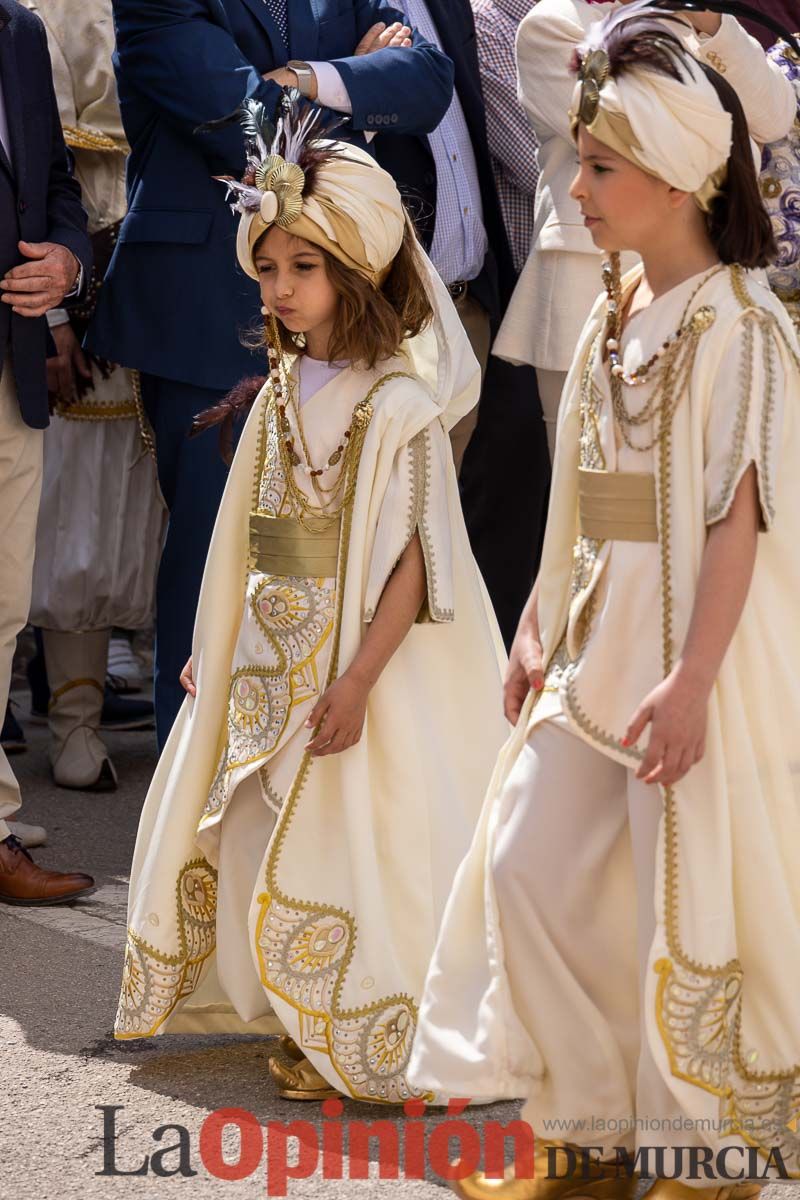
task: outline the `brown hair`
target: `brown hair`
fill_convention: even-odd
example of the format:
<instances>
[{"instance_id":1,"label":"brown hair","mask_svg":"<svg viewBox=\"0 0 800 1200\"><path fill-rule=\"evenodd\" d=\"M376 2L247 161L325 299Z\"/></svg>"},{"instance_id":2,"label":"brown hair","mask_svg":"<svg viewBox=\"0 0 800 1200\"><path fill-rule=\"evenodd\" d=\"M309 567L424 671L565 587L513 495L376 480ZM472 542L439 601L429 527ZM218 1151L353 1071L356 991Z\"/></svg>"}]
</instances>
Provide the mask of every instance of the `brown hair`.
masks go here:
<instances>
[{"instance_id":1,"label":"brown hair","mask_svg":"<svg viewBox=\"0 0 800 1200\"><path fill-rule=\"evenodd\" d=\"M381 287L377 288L358 272L347 267L325 249L317 247L324 258L327 276L339 296L338 318L328 349L329 361L353 362L370 369L397 353L403 340L421 332L432 318L433 313L421 278L416 239L410 221L406 220L401 246ZM303 352L303 340L286 329L278 318L277 322L283 350L294 355ZM255 346L266 345L266 333L256 334ZM260 239L253 248L253 258L257 252Z\"/></svg>"},{"instance_id":2,"label":"brown hair","mask_svg":"<svg viewBox=\"0 0 800 1200\"><path fill-rule=\"evenodd\" d=\"M728 264L739 264L746 268L764 267L778 255L778 249L769 216L763 204L755 171L747 121L737 93L725 79L705 63L692 60L705 74L714 88L724 109L731 115L733 127L731 152L728 160L726 179L706 218L709 236L722 262ZM654 27L649 18L642 16L621 22L609 32L606 42L611 77L616 79L633 70L651 70L683 82L689 56L679 39L662 27ZM580 65L580 57L576 56L574 70ZM665 12L665 20L676 19Z\"/></svg>"},{"instance_id":3,"label":"brown hair","mask_svg":"<svg viewBox=\"0 0 800 1200\"><path fill-rule=\"evenodd\" d=\"M778 256L778 248L770 218L763 203L755 170L748 125L739 97L731 85L713 69L701 63L702 68L718 95L723 106L731 114L733 125L732 149L728 161L726 179L707 216L707 224L710 237L723 263L740 265L747 268L765 267Z\"/></svg>"}]
</instances>

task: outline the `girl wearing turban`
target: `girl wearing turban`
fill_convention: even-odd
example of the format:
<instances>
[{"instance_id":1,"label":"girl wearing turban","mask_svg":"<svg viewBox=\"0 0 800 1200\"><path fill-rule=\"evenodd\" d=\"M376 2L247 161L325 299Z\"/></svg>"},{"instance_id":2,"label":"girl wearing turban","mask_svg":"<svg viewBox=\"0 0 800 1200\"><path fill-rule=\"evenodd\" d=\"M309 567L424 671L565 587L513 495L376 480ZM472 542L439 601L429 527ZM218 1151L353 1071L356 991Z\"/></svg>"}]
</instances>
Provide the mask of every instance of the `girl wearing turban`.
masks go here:
<instances>
[{"instance_id":1,"label":"girl wearing turban","mask_svg":"<svg viewBox=\"0 0 800 1200\"><path fill-rule=\"evenodd\" d=\"M660 1199L756 1197L761 1177L800 1176L797 1106L800 1089L800 641L796 615L800 565L796 526L800 500L800 355L795 329L762 270L776 249L762 205L742 106L722 77L690 56L645 0L607 20L578 51L571 120L580 162L571 190L594 241L609 255L605 286L581 338L560 413L552 495L540 575L517 633L506 683L506 713L517 727L499 759L474 844L457 876L426 985L410 1072L413 1084L471 1096L526 1095L523 1114L536 1136L536 1177L493 1180L472 1173L455 1187L464 1198L632 1197L639 1172L655 1180L647 1196ZM644 264L620 279L619 252L639 253ZM582 1150L592 1159L582 1176Z\"/></svg>"},{"instance_id":2,"label":"girl wearing turban","mask_svg":"<svg viewBox=\"0 0 800 1200\"><path fill-rule=\"evenodd\" d=\"M454 871L469 844L494 758L507 733L501 698L502 650L465 532L446 430L477 402L481 375L452 302L415 238L393 179L360 149L321 139L314 116L288 102L275 131L256 105L246 115L252 150L243 182L229 181L241 216L236 250L242 270L261 284L270 377L255 398L237 449L206 564L184 706L162 756L143 811L131 878L128 943L116 1031L120 1039L179 1031L283 1032L282 1054L271 1058L270 1072L286 1098L317 1099L338 1094L399 1105L416 1096L404 1078L426 969ZM200 424L234 413L235 400Z\"/></svg>"},{"instance_id":3,"label":"girl wearing turban","mask_svg":"<svg viewBox=\"0 0 800 1200\"><path fill-rule=\"evenodd\" d=\"M572 85L568 69L569 59L591 28L622 7L618 0L539 0L521 25L517 43L520 97L539 141L540 180L537 189L536 216L532 248L492 351L507 360L535 365L552 458L558 410L565 380L582 330L597 295L602 258L580 216L579 207L568 191L574 172L574 148L567 116ZM784 137L795 119L792 92L773 63L768 62L760 45L744 31L733 15L690 12L673 29L694 56L720 70L739 94L753 139L761 144Z\"/></svg>"}]
</instances>

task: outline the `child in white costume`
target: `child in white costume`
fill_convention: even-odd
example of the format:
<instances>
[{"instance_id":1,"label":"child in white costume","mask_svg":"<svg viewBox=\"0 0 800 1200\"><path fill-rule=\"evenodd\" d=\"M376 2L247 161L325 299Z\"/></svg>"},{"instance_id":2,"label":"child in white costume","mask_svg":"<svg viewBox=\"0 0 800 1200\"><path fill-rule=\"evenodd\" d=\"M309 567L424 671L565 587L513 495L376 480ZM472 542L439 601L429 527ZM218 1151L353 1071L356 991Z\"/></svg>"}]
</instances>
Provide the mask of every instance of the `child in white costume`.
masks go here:
<instances>
[{"instance_id":1,"label":"child in white costume","mask_svg":"<svg viewBox=\"0 0 800 1200\"><path fill-rule=\"evenodd\" d=\"M339 1091L355 1098L401 1104L413 1094L404 1081L419 997L446 898L458 863L468 848L497 751L507 734L501 701L502 657L498 633L468 544L446 432L477 401L481 375L450 298L420 249L392 178L363 151L319 138L315 121L286 101L274 142L258 105L248 113L254 148L239 196L239 264L261 285L271 377L258 394L238 446L206 564L184 706L162 756L142 816L131 878L128 948L116 1032L123 1039L169 1031L289 1031L270 1069L284 1097L315 1100ZM353 345L364 347L364 361L342 361ZM477 686L481 700L462 704Z\"/></svg>"},{"instance_id":2,"label":"child in white costume","mask_svg":"<svg viewBox=\"0 0 800 1200\"><path fill-rule=\"evenodd\" d=\"M622 6L617 3L588 0L538 0L520 26L516 47L520 97L539 142L540 181L538 185L533 245L492 351L501 358L535 364L552 457L559 401L580 335L597 296L602 254L585 227L569 188L574 172L574 148L567 119L572 85L568 65L571 56L593 26ZM733 16L689 12L675 26L675 32L694 56L725 74L741 100L752 136L759 145L785 136L793 121L793 102L784 78ZM627 265L636 265L632 255Z\"/></svg>"},{"instance_id":3,"label":"child in white costume","mask_svg":"<svg viewBox=\"0 0 800 1200\"><path fill-rule=\"evenodd\" d=\"M800 1090L800 649L796 613L800 571L797 530L800 495L800 358L792 323L758 271L775 247L758 193L742 107L722 78L695 62L648 8L636 5L611 17L582 48L572 113L581 167L571 188L596 243L612 255L603 298L588 321L567 386L560 420L552 497L540 576L516 636L506 686L506 712L517 728L500 757L473 846L457 876L427 981L409 1075L414 1085L471 1097L527 1095L524 1116L546 1150L547 1141L648 1153L646 1173L660 1175L650 1197L729 1196L724 1177L696 1175L675 1147L730 1151L729 1171L742 1180L777 1147L788 1174L800 1176L800 1143L795 1118ZM456 1186L460 1196L521 1200L634 1195L635 1180L613 1177L600 1156L593 1181L549 1179L540 1153L536 1180L491 1181L478 1172ZM617 251L639 252L644 265L619 281ZM745 1183L736 1196L758 1195L758 1184Z\"/></svg>"}]
</instances>

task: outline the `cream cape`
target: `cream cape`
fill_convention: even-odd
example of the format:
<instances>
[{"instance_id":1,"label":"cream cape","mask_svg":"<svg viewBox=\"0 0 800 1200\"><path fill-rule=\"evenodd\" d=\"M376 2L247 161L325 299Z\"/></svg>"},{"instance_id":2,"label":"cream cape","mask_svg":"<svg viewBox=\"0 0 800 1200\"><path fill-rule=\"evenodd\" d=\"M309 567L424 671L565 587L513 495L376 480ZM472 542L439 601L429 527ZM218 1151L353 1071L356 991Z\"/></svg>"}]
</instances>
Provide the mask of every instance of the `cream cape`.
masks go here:
<instances>
[{"instance_id":1,"label":"cream cape","mask_svg":"<svg viewBox=\"0 0 800 1200\"><path fill-rule=\"evenodd\" d=\"M361 458L349 539L342 539L335 628L340 670L346 668L362 639L366 611L374 602L366 581L383 549L373 542L396 455L421 431L428 428L443 449L440 462L428 458L419 472L420 509L398 514L398 525L417 524L425 551L432 623L414 625L370 695L365 732L359 744L344 754L302 763L279 814L270 845L254 956L275 1015L243 1025L222 992L214 968L216 870L197 848L196 833L218 760L228 698L231 662L243 608L248 531L264 392L245 426L219 513L203 581L194 642L197 699L186 700L159 763L142 815L131 875L129 936L116 1036L141 1037L167 1031L289 1031L330 1082L357 1097L401 1102L409 1095L404 1076L422 986L452 877L469 844L498 747L507 734L501 699L502 651L490 607L467 542L454 471L434 394L416 379L400 378L385 384L377 395ZM335 385L352 409L382 373L410 368L404 357L376 372L344 371ZM345 930L335 956L321 965L297 954L334 925ZM449 527L432 529L425 522L424 492L431 486L446 487ZM467 371L468 387L452 397L456 412L475 392L475 375ZM379 1073L369 1065L377 1047L385 1064ZM443 550L452 545L452 571Z\"/></svg>"},{"instance_id":2,"label":"cream cape","mask_svg":"<svg viewBox=\"0 0 800 1200\"><path fill-rule=\"evenodd\" d=\"M759 433L758 471L765 525L748 602L711 696L706 757L673 789L665 791L655 901L658 926L650 954L645 1003L648 1041L661 1073L688 1118L707 1120L709 1092L731 1132L765 1152L778 1145L790 1172L800 1176L800 1139L794 1127L800 1089L800 734L800 639L796 616L800 571L796 526L800 500L800 370L796 337L782 305L760 283L735 269L723 275L711 298L716 318L701 340L689 387L673 419L671 436L656 448L663 612L669 616L668 641L674 658L686 636L706 537L706 521L721 515L704 511L704 469L710 451L705 439L713 406L728 405L724 503L728 501L749 460L742 458L745 430L754 424ZM543 1056L517 1018L505 965L500 919L489 867L504 783L538 716L531 700L499 758L473 844L455 879L424 993L408 1077L414 1086L446 1090L470 1098L529 1095L543 1075ZM540 620L545 660L549 663L603 568L598 545L581 547L585 575L572 595L577 525L577 471L588 449L581 437L580 381L593 344L605 326L605 300L594 307L566 387L560 422L552 497L540 577ZM624 749L606 692L580 693L580 653L560 682L562 705L575 733L626 766L634 764L642 748ZM744 353L740 394L715 396L714 381L738 327L744 348L752 331L754 351L750 363ZM763 347L771 349L787 378L783 395L776 392ZM635 646L610 649L639 663ZM656 681L643 676L641 699Z\"/></svg>"}]
</instances>

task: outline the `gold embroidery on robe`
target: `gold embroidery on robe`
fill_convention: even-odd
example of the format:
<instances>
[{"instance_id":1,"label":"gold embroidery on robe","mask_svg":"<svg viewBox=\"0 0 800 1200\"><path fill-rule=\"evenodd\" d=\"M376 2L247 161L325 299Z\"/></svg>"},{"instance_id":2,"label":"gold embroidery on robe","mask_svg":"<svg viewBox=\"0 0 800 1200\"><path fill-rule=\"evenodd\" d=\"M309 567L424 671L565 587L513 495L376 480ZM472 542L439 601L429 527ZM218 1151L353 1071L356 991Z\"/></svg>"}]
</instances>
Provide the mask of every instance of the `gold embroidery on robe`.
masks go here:
<instances>
[{"instance_id":1,"label":"gold embroidery on robe","mask_svg":"<svg viewBox=\"0 0 800 1200\"><path fill-rule=\"evenodd\" d=\"M205 961L215 949L217 872L202 857L185 864L175 885L178 917L179 952L174 955L163 954L130 929L128 931L122 984L115 1024L115 1038L119 1040L154 1035L179 1002L195 990Z\"/></svg>"}]
</instances>

